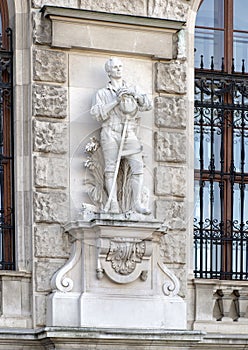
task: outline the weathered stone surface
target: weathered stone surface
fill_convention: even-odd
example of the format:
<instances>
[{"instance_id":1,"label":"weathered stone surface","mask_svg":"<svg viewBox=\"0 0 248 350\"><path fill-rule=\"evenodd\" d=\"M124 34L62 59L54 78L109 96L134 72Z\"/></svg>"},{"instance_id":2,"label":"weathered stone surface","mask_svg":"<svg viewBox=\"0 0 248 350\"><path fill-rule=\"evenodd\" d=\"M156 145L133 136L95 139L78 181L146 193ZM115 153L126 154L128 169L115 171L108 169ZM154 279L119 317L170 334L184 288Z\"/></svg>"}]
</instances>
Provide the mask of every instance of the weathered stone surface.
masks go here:
<instances>
[{"instance_id":1,"label":"weathered stone surface","mask_svg":"<svg viewBox=\"0 0 248 350\"><path fill-rule=\"evenodd\" d=\"M68 164L67 159L63 158L39 157L34 157L34 176L35 186L38 187L64 188L68 185Z\"/></svg>"},{"instance_id":2,"label":"weathered stone surface","mask_svg":"<svg viewBox=\"0 0 248 350\"><path fill-rule=\"evenodd\" d=\"M33 85L33 116L43 116L59 118L65 118L67 115L67 90L66 88L54 85L48 85L43 84L39 85Z\"/></svg>"},{"instance_id":3,"label":"weathered stone surface","mask_svg":"<svg viewBox=\"0 0 248 350\"><path fill-rule=\"evenodd\" d=\"M181 197L185 197L186 193L186 175L185 170L184 168L180 168L165 166L159 166L159 167L155 169L155 193L158 195L169 195Z\"/></svg>"},{"instance_id":4,"label":"weathered stone surface","mask_svg":"<svg viewBox=\"0 0 248 350\"><path fill-rule=\"evenodd\" d=\"M160 200L156 200L156 217L160 220L165 221L167 225L168 224L171 229L178 229L182 230L186 228L186 224L185 219L186 218L185 211L185 203L182 201Z\"/></svg>"},{"instance_id":5,"label":"weathered stone surface","mask_svg":"<svg viewBox=\"0 0 248 350\"><path fill-rule=\"evenodd\" d=\"M68 257L69 250L68 235L64 234L60 226L58 225L44 225L42 224L35 227L35 256L38 257L44 257L42 258L51 257L57 258L61 257L63 258Z\"/></svg>"},{"instance_id":6,"label":"weathered stone surface","mask_svg":"<svg viewBox=\"0 0 248 350\"><path fill-rule=\"evenodd\" d=\"M185 0L155 0L157 1L152 0L148 0L148 16L155 17L170 19L173 19L185 21L187 19L187 15L189 8L189 1Z\"/></svg>"},{"instance_id":7,"label":"weathered stone surface","mask_svg":"<svg viewBox=\"0 0 248 350\"><path fill-rule=\"evenodd\" d=\"M66 60L66 53L62 52L47 50L35 49L33 53L33 68L34 80L44 81L61 82L65 82L67 77Z\"/></svg>"},{"instance_id":8,"label":"weathered stone surface","mask_svg":"<svg viewBox=\"0 0 248 350\"><path fill-rule=\"evenodd\" d=\"M169 233L163 236L162 237L160 243L160 251L162 256L165 263L176 263L185 264L186 262L186 235L181 232L170 231Z\"/></svg>"},{"instance_id":9,"label":"weathered stone surface","mask_svg":"<svg viewBox=\"0 0 248 350\"><path fill-rule=\"evenodd\" d=\"M181 97L159 96L155 98L154 108L155 116L155 122L158 127L175 128L186 128L186 102L184 98Z\"/></svg>"},{"instance_id":10,"label":"weathered stone surface","mask_svg":"<svg viewBox=\"0 0 248 350\"><path fill-rule=\"evenodd\" d=\"M80 3L81 3L80 8L89 10L100 11L104 11L112 13L119 13L135 15L140 15L145 16L146 14L146 0L127 0L123 1L119 0L111 0L113 1L105 0L81 0Z\"/></svg>"},{"instance_id":11,"label":"weathered stone surface","mask_svg":"<svg viewBox=\"0 0 248 350\"><path fill-rule=\"evenodd\" d=\"M51 259L42 259L42 261L39 261L35 263L36 271L35 275L36 281L36 291L40 291L44 292L47 291L51 291L50 281L55 272L64 264L65 260L58 261L55 261Z\"/></svg>"},{"instance_id":12,"label":"weathered stone surface","mask_svg":"<svg viewBox=\"0 0 248 350\"><path fill-rule=\"evenodd\" d=\"M46 5L51 5L63 7L77 8L78 6L78 0L32 0L32 5L34 8L38 8L43 6Z\"/></svg>"},{"instance_id":13,"label":"weathered stone surface","mask_svg":"<svg viewBox=\"0 0 248 350\"><path fill-rule=\"evenodd\" d=\"M185 61L175 60L168 63L160 63L160 62L156 64L156 90L159 92L171 93L186 94L186 66Z\"/></svg>"},{"instance_id":14,"label":"weathered stone surface","mask_svg":"<svg viewBox=\"0 0 248 350\"><path fill-rule=\"evenodd\" d=\"M46 152L46 153L50 152L52 153L61 154L67 152L68 148L68 136L67 123L47 122L39 121L35 120L33 125L34 139L34 151Z\"/></svg>"},{"instance_id":15,"label":"weathered stone surface","mask_svg":"<svg viewBox=\"0 0 248 350\"><path fill-rule=\"evenodd\" d=\"M42 326L46 324L46 296L44 295L40 295L35 297L35 301L36 317L36 326Z\"/></svg>"},{"instance_id":16,"label":"weathered stone surface","mask_svg":"<svg viewBox=\"0 0 248 350\"><path fill-rule=\"evenodd\" d=\"M34 43L41 44L50 44L51 42L51 37L52 31L51 26L51 22L50 20L43 17L41 12L34 12L32 17L33 23L33 37Z\"/></svg>"},{"instance_id":17,"label":"weathered stone surface","mask_svg":"<svg viewBox=\"0 0 248 350\"><path fill-rule=\"evenodd\" d=\"M68 198L65 192L36 192L34 195L34 217L36 222L60 223L64 223L67 221L68 213Z\"/></svg>"},{"instance_id":18,"label":"weathered stone surface","mask_svg":"<svg viewBox=\"0 0 248 350\"><path fill-rule=\"evenodd\" d=\"M155 155L156 161L173 162L181 163L186 161L186 137L183 133L167 132L165 131L155 132Z\"/></svg>"}]
</instances>

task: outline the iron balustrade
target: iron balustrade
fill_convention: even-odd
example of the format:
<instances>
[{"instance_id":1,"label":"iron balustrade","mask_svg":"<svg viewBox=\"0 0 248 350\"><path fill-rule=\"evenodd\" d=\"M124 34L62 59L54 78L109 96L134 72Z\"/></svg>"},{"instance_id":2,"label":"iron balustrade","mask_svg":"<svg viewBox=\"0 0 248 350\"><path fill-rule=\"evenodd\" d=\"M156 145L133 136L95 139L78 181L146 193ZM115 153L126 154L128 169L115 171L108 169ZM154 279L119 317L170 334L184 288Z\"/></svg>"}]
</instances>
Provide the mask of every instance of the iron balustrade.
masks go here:
<instances>
[{"instance_id":1,"label":"iron balustrade","mask_svg":"<svg viewBox=\"0 0 248 350\"><path fill-rule=\"evenodd\" d=\"M206 70L201 63L201 69L196 69L195 74L195 197L194 242L195 278L237 279L243 280L248 278L248 76L245 72L243 60L242 73L235 73L233 64L232 74L225 73L223 64L221 71L214 71L213 63L210 70Z\"/></svg>"}]
</instances>

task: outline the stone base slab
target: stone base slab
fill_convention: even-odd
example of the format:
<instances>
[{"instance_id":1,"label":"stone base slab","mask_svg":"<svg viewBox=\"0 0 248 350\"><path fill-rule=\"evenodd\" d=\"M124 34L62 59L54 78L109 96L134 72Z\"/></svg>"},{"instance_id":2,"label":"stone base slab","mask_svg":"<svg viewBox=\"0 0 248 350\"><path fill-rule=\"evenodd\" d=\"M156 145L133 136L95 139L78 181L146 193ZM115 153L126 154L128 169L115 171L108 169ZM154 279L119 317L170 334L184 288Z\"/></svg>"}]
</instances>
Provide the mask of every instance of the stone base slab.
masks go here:
<instances>
[{"instance_id":1,"label":"stone base slab","mask_svg":"<svg viewBox=\"0 0 248 350\"><path fill-rule=\"evenodd\" d=\"M145 329L149 328L154 329L186 329L186 323L184 315L186 314L186 306L183 300L178 297L171 298L163 297L124 297L110 296L106 297L101 295L83 294L80 296L76 293L68 295L64 293L57 292L50 295L48 303L48 309L51 310L48 322L49 325L58 326L65 326L69 324L75 327L104 327L127 328ZM182 318L177 316L182 314Z\"/></svg>"}]
</instances>

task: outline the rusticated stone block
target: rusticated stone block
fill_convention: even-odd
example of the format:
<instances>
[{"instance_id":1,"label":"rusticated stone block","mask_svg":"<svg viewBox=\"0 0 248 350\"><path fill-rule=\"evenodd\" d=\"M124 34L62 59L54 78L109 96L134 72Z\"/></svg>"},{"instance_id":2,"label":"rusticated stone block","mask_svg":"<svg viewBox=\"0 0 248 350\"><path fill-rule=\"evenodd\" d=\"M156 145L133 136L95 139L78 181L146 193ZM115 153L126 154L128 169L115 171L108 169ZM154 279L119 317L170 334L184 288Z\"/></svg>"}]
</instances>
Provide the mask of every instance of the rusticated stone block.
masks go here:
<instances>
[{"instance_id":1,"label":"rusticated stone block","mask_svg":"<svg viewBox=\"0 0 248 350\"><path fill-rule=\"evenodd\" d=\"M186 103L184 98L180 97L159 96L155 98L154 108L155 112L155 122L158 127L175 128L186 128Z\"/></svg>"},{"instance_id":2,"label":"rusticated stone block","mask_svg":"<svg viewBox=\"0 0 248 350\"><path fill-rule=\"evenodd\" d=\"M160 220L165 221L167 225L168 224L171 229L178 229L182 230L186 229L186 224L185 220L186 216L185 211L185 203L182 201L159 200L158 200L156 202L156 218Z\"/></svg>"},{"instance_id":3,"label":"rusticated stone block","mask_svg":"<svg viewBox=\"0 0 248 350\"><path fill-rule=\"evenodd\" d=\"M35 279L36 277L36 291L44 292L47 291L51 291L51 287L50 282L51 284L51 279L55 272L64 264L65 260L57 261L56 262L52 259L42 259L42 261L36 262L35 266L36 268Z\"/></svg>"},{"instance_id":4,"label":"rusticated stone block","mask_svg":"<svg viewBox=\"0 0 248 350\"><path fill-rule=\"evenodd\" d=\"M53 51L49 50L45 50L35 49L33 53L33 68L34 80L44 81L61 82L59 83L65 82L67 77L66 60L66 54L62 52Z\"/></svg>"},{"instance_id":5,"label":"rusticated stone block","mask_svg":"<svg viewBox=\"0 0 248 350\"><path fill-rule=\"evenodd\" d=\"M170 231L169 233L163 236L162 237L160 243L160 248L161 254L165 263L176 263L185 264L186 262L186 235L181 232L176 232Z\"/></svg>"},{"instance_id":6,"label":"rusticated stone block","mask_svg":"<svg viewBox=\"0 0 248 350\"><path fill-rule=\"evenodd\" d=\"M35 297L35 301L36 317L36 326L42 326L46 324L46 309L47 303L46 296L44 295L40 295Z\"/></svg>"},{"instance_id":7,"label":"rusticated stone block","mask_svg":"<svg viewBox=\"0 0 248 350\"><path fill-rule=\"evenodd\" d=\"M49 257L60 258L60 257L64 258L68 257L69 251L68 235L64 234L61 229L60 225L42 225L35 226L35 257L41 257L45 258Z\"/></svg>"},{"instance_id":8,"label":"rusticated stone block","mask_svg":"<svg viewBox=\"0 0 248 350\"><path fill-rule=\"evenodd\" d=\"M33 125L34 139L34 151L44 152L48 153L49 152L53 153L60 154L64 153L68 151L68 136L67 123L46 122L40 121L35 120Z\"/></svg>"},{"instance_id":9,"label":"rusticated stone block","mask_svg":"<svg viewBox=\"0 0 248 350\"><path fill-rule=\"evenodd\" d=\"M42 0L32 0L32 6L35 8L39 8L45 5L50 6L48 5L52 6L51 5L63 7L76 8L78 7L78 0Z\"/></svg>"},{"instance_id":10,"label":"rusticated stone block","mask_svg":"<svg viewBox=\"0 0 248 350\"><path fill-rule=\"evenodd\" d=\"M67 194L63 192L36 192L34 195L34 217L36 222L60 223L64 223L67 221L68 213L68 207L69 207Z\"/></svg>"},{"instance_id":11,"label":"rusticated stone block","mask_svg":"<svg viewBox=\"0 0 248 350\"><path fill-rule=\"evenodd\" d=\"M186 136L182 133L177 133L171 132L161 131L155 133L155 155L156 161L173 162L181 163L186 161Z\"/></svg>"},{"instance_id":12,"label":"rusticated stone block","mask_svg":"<svg viewBox=\"0 0 248 350\"><path fill-rule=\"evenodd\" d=\"M148 0L148 16L155 17L170 19L173 19L185 21L187 18L187 16L189 8L189 0L155 0L157 1L152 0Z\"/></svg>"},{"instance_id":13,"label":"rusticated stone block","mask_svg":"<svg viewBox=\"0 0 248 350\"><path fill-rule=\"evenodd\" d=\"M47 85L44 84L40 85L33 85L33 116L43 116L59 118L65 118L67 115L67 90L66 88L54 85Z\"/></svg>"},{"instance_id":14,"label":"rusticated stone block","mask_svg":"<svg viewBox=\"0 0 248 350\"><path fill-rule=\"evenodd\" d=\"M50 20L43 17L41 12L34 12L32 17L33 23L33 37L34 43L41 44L50 44L51 42L52 29L51 28L51 22Z\"/></svg>"},{"instance_id":15,"label":"rusticated stone block","mask_svg":"<svg viewBox=\"0 0 248 350\"><path fill-rule=\"evenodd\" d=\"M62 188L66 187L68 183L68 164L66 159L52 157L54 158L42 157L34 157L34 176L35 186L38 187Z\"/></svg>"},{"instance_id":16,"label":"rusticated stone block","mask_svg":"<svg viewBox=\"0 0 248 350\"><path fill-rule=\"evenodd\" d=\"M83 9L99 11L102 11L112 13L119 13L135 15L140 15L145 16L146 14L146 0L124 0L126 1L118 0L111 0L113 1L105 0L81 0L80 3L81 3L80 7Z\"/></svg>"},{"instance_id":17,"label":"rusticated stone block","mask_svg":"<svg viewBox=\"0 0 248 350\"><path fill-rule=\"evenodd\" d=\"M158 195L169 195L181 197L185 197L186 193L186 175L185 170L184 168L180 168L165 166L159 166L155 171L155 193Z\"/></svg>"},{"instance_id":18,"label":"rusticated stone block","mask_svg":"<svg viewBox=\"0 0 248 350\"><path fill-rule=\"evenodd\" d=\"M160 62L156 64L156 90L159 92L171 93L186 94L186 66L185 61L175 60L168 63L160 63Z\"/></svg>"}]
</instances>

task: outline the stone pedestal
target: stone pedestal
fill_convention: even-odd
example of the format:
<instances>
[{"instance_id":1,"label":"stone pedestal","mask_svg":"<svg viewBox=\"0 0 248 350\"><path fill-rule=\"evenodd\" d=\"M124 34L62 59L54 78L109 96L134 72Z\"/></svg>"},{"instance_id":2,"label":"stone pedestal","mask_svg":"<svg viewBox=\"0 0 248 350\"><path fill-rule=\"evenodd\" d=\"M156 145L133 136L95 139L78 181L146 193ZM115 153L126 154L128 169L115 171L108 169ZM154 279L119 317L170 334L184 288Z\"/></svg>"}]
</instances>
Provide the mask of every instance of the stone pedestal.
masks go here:
<instances>
[{"instance_id":1,"label":"stone pedestal","mask_svg":"<svg viewBox=\"0 0 248 350\"><path fill-rule=\"evenodd\" d=\"M159 243L161 235L165 234L161 228L161 223L154 220L148 221L133 221L119 215L99 214L98 218L88 221L75 222L67 225L66 229L73 242L70 259L53 277L52 282L53 292L48 296L47 326L101 327L128 328L186 329L186 306L184 301L178 296L179 286L178 280L160 260Z\"/></svg>"}]
</instances>

